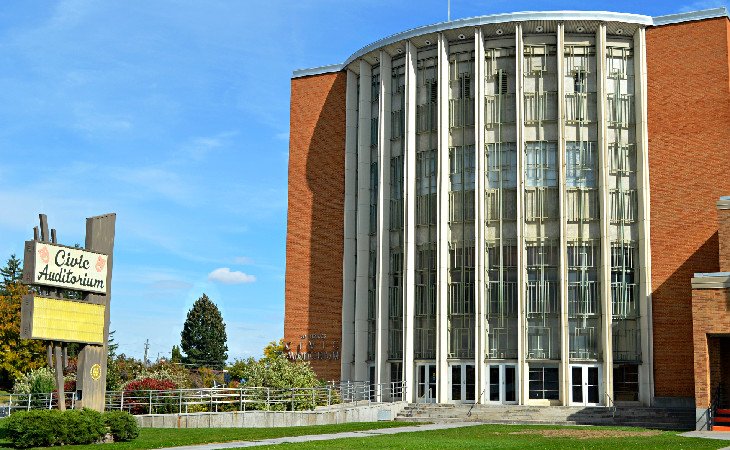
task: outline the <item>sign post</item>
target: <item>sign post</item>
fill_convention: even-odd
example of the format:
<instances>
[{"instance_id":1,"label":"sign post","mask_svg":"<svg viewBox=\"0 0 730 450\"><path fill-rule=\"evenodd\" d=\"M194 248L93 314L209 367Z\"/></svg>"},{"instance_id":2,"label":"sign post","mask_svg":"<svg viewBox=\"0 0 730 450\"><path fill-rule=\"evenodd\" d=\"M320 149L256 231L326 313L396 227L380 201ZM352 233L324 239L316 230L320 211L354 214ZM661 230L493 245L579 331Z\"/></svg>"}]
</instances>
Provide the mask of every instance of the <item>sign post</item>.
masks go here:
<instances>
[{"instance_id":1,"label":"sign post","mask_svg":"<svg viewBox=\"0 0 730 450\"><path fill-rule=\"evenodd\" d=\"M56 375L59 398L58 406L61 410L65 409L63 370L67 363L65 343L74 342L83 344L79 356L77 368L77 408L87 407L102 412L105 406L106 378L113 251L116 214L108 214L87 219L85 249L57 245L55 230L51 230L51 239L49 243L46 215L40 214L40 237L38 227L34 227L34 240L25 242L23 282L35 287L33 294L24 296L21 307L21 338L51 340L48 351L49 366L55 358Z\"/></svg>"}]
</instances>

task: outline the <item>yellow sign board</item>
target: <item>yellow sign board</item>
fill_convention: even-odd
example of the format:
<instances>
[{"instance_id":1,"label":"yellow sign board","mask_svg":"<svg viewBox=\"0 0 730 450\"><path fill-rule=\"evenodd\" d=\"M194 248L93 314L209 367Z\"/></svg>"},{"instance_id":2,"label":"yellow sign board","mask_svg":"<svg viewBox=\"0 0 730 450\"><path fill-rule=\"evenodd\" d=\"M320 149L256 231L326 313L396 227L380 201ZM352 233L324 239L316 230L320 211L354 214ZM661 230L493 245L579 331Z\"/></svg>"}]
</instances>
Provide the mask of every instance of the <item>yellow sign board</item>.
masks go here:
<instances>
[{"instance_id":1,"label":"yellow sign board","mask_svg":"<svg viewBox=\"0 0 730 450\"><path fill-rule=\"evenodd\" d=\"M38 339L68 342L77 342L95 344L103 344L104 339L105 305L86 303L70 300L56 299L34 296L24 296L22 306L23 326L21 330L21 337L28 339Z\"/></svg>"}]
</instances>

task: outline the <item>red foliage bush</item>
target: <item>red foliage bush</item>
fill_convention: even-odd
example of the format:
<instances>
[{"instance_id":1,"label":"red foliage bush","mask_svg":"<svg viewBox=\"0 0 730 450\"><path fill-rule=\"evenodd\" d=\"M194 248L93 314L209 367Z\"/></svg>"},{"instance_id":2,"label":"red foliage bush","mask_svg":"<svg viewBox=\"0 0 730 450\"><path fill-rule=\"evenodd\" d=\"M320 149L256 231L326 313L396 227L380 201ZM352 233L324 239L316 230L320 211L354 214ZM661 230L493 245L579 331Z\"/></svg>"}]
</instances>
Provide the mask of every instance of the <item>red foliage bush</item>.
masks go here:
<instances>
[{"instance_id":1,"label":"red foliage bush","mask_svg":"<svg viewBox=\"0 0 730 450\"><path fill-rule=\"evenodd\" d=\"M124 396L128 399L125 403L125 407L133 414L162 413L168 413L177 412L177 402L167 398L161 399L148 391L173 390L177 388L176 384L169 380L159 380L148 378L128 382L124 390ZM150 399L155 406L150 405Z\"/></svg>"},{"instance_id":2,"label":"red foliage bush","mask_svg":"<svg viewBox=\"0 0 730 450\"><path fill-rule=\"evenodd\" d=\"M125 392L137 391L160 390L168 390L175 389L178 387L172 381L168 380L159 380L148 378L143 379L131 381L125 387Z\"/></svg>"},{"instance_id":3,"label":"red foliage bush","mask_svg":"<svg viewBox=\"0 0 730 450\"><path fill-rule=\"evenodd\" d=\"M64 382L64 392L68 393L76 391L76 380L68 380Z\"/></svg>"}]
</instances>

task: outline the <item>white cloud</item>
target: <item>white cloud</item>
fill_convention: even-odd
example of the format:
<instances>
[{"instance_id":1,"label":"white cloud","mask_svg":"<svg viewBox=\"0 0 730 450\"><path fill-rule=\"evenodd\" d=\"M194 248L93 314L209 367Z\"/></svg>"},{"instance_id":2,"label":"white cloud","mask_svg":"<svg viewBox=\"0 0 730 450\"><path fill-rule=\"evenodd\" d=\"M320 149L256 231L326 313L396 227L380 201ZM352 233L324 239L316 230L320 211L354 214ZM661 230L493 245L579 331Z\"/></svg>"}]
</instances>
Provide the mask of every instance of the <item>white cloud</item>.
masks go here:
<instances>
[{"instance_id":1,"label":"white cloud","mask_svg":"<svg viewBox=\"0 0 730 450\"><path fill-rule=\"evenodd\" d=\"M234 284L251 283L256 281L255 276L239 271L231 271L230 268L224 267L226 268L219 268L212 271L208 276L208 280L211 281L227 284Z\"/></svg>"}]
</instances>

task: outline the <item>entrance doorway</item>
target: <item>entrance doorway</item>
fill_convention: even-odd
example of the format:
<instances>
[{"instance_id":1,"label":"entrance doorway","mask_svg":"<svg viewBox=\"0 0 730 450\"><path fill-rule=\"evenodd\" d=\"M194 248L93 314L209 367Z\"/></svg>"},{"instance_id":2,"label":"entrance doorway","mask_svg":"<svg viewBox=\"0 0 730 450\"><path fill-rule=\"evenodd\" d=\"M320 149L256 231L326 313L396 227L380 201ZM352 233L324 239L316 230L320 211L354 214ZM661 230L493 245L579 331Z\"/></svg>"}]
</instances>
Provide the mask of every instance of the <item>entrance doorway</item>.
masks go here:
<instances>
[{"instance_id":1,"label":"entrance doorway","mask_svg":"<svg viewBox=\"0 0 730 450\"><path fill-rule=\"evenodd\" d=\"M417 365L418 379L418 384L417 401L420 403L435 403L437 391L436 390L437 383L436 368L436 364L430 363L432 364L421 364Z\"/></svg>"},{"instance_id":2,"label":"entrance doorway","mask_svg":"<svg viewBox=\"0 0 730 450\"><path fill-rule=\"evenodd\" d=\"M613 394L615 402L639 402L639 364L622 364L614 363L613 370Z\"/></svg>"},{"instance_id":3,"label":"entrance doorway","mask_svg":"<svg viewBox=\"0 0 730 450\"><path fill-rule=\"evenodd\" d=\"M450 376L451 394L450 401L457 403L474 403L476 386L475 383L475 364L456 363L450 365Z\"/></svg>"},{"instance_id":4,"label":"entrance doorway","mask_svg":"<svg viewBox=\"0 0 730 450\"><path fill-rule=\"evenodd\" d=\"M487 377L488 393L487 401L491 403L510 404L517 404L517 368L516 364L510 363L501 363L499 364L487 364Z\"/></svg>"},{"instance_id":5,"label":"entrance doorway","mask_svg":"<svg viewBox=\"0 0 730 450\"><path fill-rule=\"evenodd\" d=\"M574 405L581 405L585 406L592 405L600 405L600 393L601 389L600 376L600 368L596 365L570 365L571 380L570 403Z\"/></svg>"}]
</instances>

